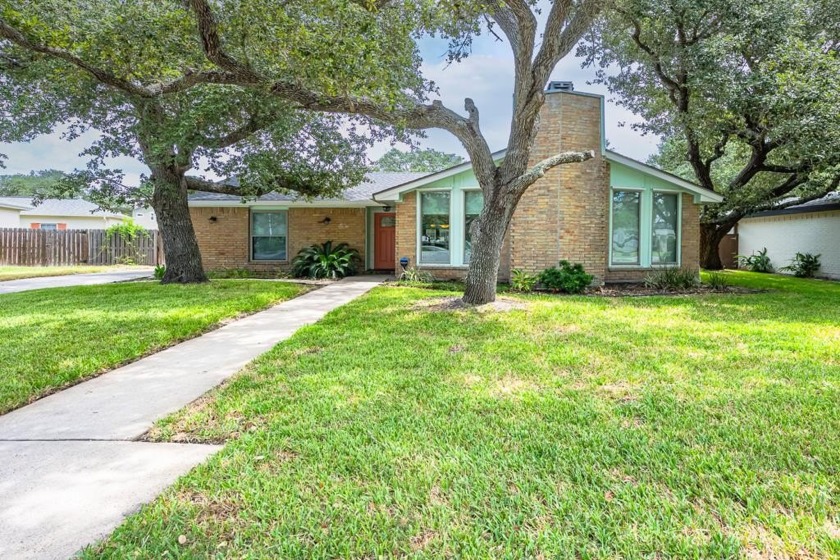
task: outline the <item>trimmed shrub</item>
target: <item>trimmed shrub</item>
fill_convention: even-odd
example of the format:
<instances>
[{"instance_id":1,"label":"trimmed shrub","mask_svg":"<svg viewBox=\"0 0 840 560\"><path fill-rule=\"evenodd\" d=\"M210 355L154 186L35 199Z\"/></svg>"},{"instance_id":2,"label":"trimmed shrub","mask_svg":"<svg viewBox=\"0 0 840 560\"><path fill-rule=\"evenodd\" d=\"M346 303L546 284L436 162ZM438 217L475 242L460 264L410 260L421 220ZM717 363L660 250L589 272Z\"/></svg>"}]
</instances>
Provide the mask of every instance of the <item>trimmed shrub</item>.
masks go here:
<instances>
[{"instance_id":1,"label":"trimmed shrub","mask_svg":"<svg viewBox=\"0 0 840 560\"><path fill-rule=\"evenodd\" d=\"M356 274L358 264L360 259L358 251L349 247L348 243L341 243L334 246L332 241L328 241L320 245L316 244L301 250L292 262L292 273L295 277L322 278L338 279Z\"/></svg>"},{"instance_id":2,"label":"trimmed shrub","mask_svg":"<svg viewBox=\"0 0 840 560\"><path fill-rule=\"evenodd\" d=\"M813 278L816 272L820 269L821 265L820 259L821 254L814 255L809 253L801 253L797 252L791 262L791 264L780 269L780 271L788 271L793 273L795 277L806 278Z\"/></svg>"},{"instance_id":3,"label":"trimmed shrub","mask_svg":"<svg viewBox=\"0 0 840 560\"><path fill-rule=\"evenodd\" d=\"M683 291L695 288L699 285L699 278L696 270L686 268L672 267L668 267L659 269L649 274L645 280L645 286L652 289L672 291Z\"/></svg>"},{"instance_id":4,"label":"trimmed shrub","mask_svg":"<svg viewBox=\"0 0 840 560\"><path fill-rule=\"evenodd\" d=\"M578 294L583 292L591 283L594 276L586 273L583 267L580 263L573 264L565 260L561 260L558 267L553 267L543 270L538 276L539 285L544 289L553 292L560 292L572 294Z\"/></svg>"}]
</instances>

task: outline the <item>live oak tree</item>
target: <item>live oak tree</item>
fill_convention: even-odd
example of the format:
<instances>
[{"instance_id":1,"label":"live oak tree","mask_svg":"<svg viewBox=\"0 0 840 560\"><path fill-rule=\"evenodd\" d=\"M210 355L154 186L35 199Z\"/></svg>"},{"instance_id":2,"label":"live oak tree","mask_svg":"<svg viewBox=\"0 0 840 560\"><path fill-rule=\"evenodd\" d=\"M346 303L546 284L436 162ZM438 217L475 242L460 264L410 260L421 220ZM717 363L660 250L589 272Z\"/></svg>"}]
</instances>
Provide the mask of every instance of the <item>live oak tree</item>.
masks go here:
<instances>
[{"instance_id":1,"label":"live oak tree","mask_svg":"<svg viewBox=\"0 0 840 560\"><path fill-rule=\"evenodd\" d=\"M0 175L0 196L21 196L32 197L42 194L47 194L53 191L58 183L65 179L66 174L60 170L50 169L34 171L28 174L20 174Z\"/></svg>"},{"instance_id":2,"label":"live oak tree","mask_svg":"<svg viewBox=\"0 0 840 560\"><path fill-rule=\"evenodd\" d=\"M429 148L404 151L393 148L376 160L372 166L374 170L384 172L425 172L430 173L439 171L461 163L464 159L456 154L446 153Z\"/></svg>"},{"instance_id":3,"label":"live oak tree","mask_svg":"<svg viewBox=\"0 0 840 560\"><path fill-rule=\"evenodd\" d=\"M463 301L473 305L494 301L502 244L515 209L524 192L547 171L559 165L584 161L594 156L591 152L562 152L534 164L530 162L533 143L539 127L539 111L544 102L544 88L556 64L572 50L597 17L604 0L554 0L547 9L543 31L539 34L536 2L528 0L389 1L327 2L341 10L365 14L370 19L359 22L377 29L384 21L403 28L391 28L385 39L398 41L425 32L440 32L452 38L451 58L457 59L466 54L471 39L486 21L492 34L506 38L513 54L515 75L511 128L504 160L496 163L480 127L480 110L469 97L465 102L463 115L436 101L429 103L422 86L405 95L395 88L385 88L393 94L384 99L375 92L345 91L328 80L285 80L281 68L287 61L271 49L273 29L281 25L294 1L246 0L228 1L184 0L194 16L206 57L218 68L219 80L255 87L297 106L312 110L362 115L409 129L444 129L457 137L466 150L485 199L483 209L471 227L472 251ZM416 53L405 61L410 68L418 58ZM327 45L331 53L343 49L342 45Z\"/></svg>"},{"instance_id":4,"label":"live oak tree","mask_svg":"<svg viewBox=\"0 0 840 560\"><path fill-rule=\"evenodd\" d=\"M793 205L824 196L840 184L840 89L840 60L838 54L840 21L838 3L824 0L615 0L582 48L592 64L600 64L599 80L617 95L619 102L644 118L640 130L663 136L666 140L655 162L725 196L724 204L706 206L701 217L701 265L708 269L720 269L719 242L741 218L754 212Z\"/></svg>"},{"instance_id":5,"label":"live oak tree","mask_svg":"<svg viewBox=\"0 0 840 560\"><path fill-rule=\"evenodd\" d=\"M0 141L22 141L62 128L71 139L92 128L102 135L83 154L89 157L89 166L61 184L64 193L81 188L102 206L147 200L156 211L167 263L165 282L198 282L206 280L187 204L189 189L252 196L271 190L294 191L306 196L334 194L362 180L366 167L365 148L385 130L366 120L362 129L353 119L309 112L266 92L241 87L211 66L202 52L190 14L178 4L151 0L128 0L118 3L107 0L45 0L37 2L2 0L0 10ZM151 170L139 186L125 186L121 171L107 168L107 158L126 155L140 160ZM336 67L365 74L372 80L388 66L370 55L367 61L348 51L356 66L335 59ZM296 19L310 16L303 8L290 16L286 40L300 50L324 37L295 37ZM205 178L210 176L238 176L245 187L235 188ZM306 67L298 64L294 70L305 73ZM333 77L339 80L342 74L337 69ZM206 172L204 177L187 173Z\"/></svg>"}]
</instances>

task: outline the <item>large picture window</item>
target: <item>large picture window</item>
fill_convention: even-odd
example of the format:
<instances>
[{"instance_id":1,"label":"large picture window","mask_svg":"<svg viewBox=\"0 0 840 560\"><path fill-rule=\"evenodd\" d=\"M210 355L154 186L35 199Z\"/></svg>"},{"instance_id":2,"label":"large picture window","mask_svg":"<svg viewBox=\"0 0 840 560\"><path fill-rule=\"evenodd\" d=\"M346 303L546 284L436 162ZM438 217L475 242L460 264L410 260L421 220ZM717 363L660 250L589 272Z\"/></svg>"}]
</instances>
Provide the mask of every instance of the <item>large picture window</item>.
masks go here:
<instances>
[{"instance_id":1,"label":"large picture window","mask_svg":"<svg viewBox=\"0 0 840 560\"><path fill-rule=\"evenodd\" d=\"M275 210L267 211L251 211L251 248L252 260L279 261L287 261L287 212L283 210Z\"/></svg>"},{"instance_id":2,"label":"large picture window","mask_svg":"<svg viewBox=\"0 0 840 560\"><path fill-rule=\"evenodd\" d=\"M678 194L653 193L651 263L655 265L676 264L678 260L679 232L678 211L679 213Z\"/></svg>"},{"instance_id":3,"label":"large picture window","mask_svg":"<svg viewBox=\"0 0 840 560\"><path fill-rule=\"evenodd\" d=\"M465 191L464 196L464 213L465 217L464 222L465 227L464 232L464 253L463 264L469 264L471 256L472 242L470 230L473 223L480 213L483 206L483 195L482 191Z\"/></svg>"},{"instance_id":4,"label":"large picture window","mask_svg":"<svg viewBox=\"0 0 840 560\"><path fill-rule=\"evenodd\" d=\"M617 190L613 191L612 206L612 264L623 265L640 265L640 255L641 193L636 191L626 191Z\"/></svg>"},{"instance_id":5,"label":"large picture window","mask_svg":"<svg viewBox=\"0 0 840 560\"><path fill-rule=\"evenodd\" d=\"M451 247L450 192L421 192L421 244L420 263L425 264L451 264Z\"/></svg>"}]
</instances>

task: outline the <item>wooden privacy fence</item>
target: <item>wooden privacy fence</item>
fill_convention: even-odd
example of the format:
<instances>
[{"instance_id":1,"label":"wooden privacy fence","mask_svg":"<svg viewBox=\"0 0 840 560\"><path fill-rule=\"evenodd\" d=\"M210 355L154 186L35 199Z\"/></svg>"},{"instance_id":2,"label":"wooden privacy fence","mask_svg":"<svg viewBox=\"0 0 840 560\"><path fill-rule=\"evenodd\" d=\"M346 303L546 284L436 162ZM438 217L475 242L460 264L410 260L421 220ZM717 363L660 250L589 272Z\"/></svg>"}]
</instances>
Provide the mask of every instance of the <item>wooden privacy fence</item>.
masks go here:
<instances>
[{"instance_id":1,"label":"wooden privacy fence","mask_svg":"<svg viewBox=\"0 0 840 560\"><path fill-rule=\"evenodd\" d=\"M0 265L23 266L52 266L85 264L96 265L128 264L149 265L163 264L163 254L159 233L154 230L128 241L115 234L109 238L104 230L50 230L15 228L0 228Z\"/></svg>"}]
</instances>

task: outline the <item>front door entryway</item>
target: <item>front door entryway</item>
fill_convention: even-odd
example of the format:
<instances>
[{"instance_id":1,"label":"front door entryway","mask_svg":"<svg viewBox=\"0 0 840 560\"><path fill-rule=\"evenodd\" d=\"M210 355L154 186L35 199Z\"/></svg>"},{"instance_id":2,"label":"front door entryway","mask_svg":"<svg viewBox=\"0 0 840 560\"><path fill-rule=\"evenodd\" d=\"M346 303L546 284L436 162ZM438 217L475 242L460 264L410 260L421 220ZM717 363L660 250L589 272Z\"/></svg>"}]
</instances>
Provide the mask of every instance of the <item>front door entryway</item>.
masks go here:
<instances>
[{"instance_id":1,"label":"front door entryway","mask_svg":"<svg viewBox=\"0 0 840 560\"><path fill-rule=\"evenodd\" d=\"M374 269L379 270L395 270L396 218L395 213L374 213Z\"/></svg>"}]
</instances>

